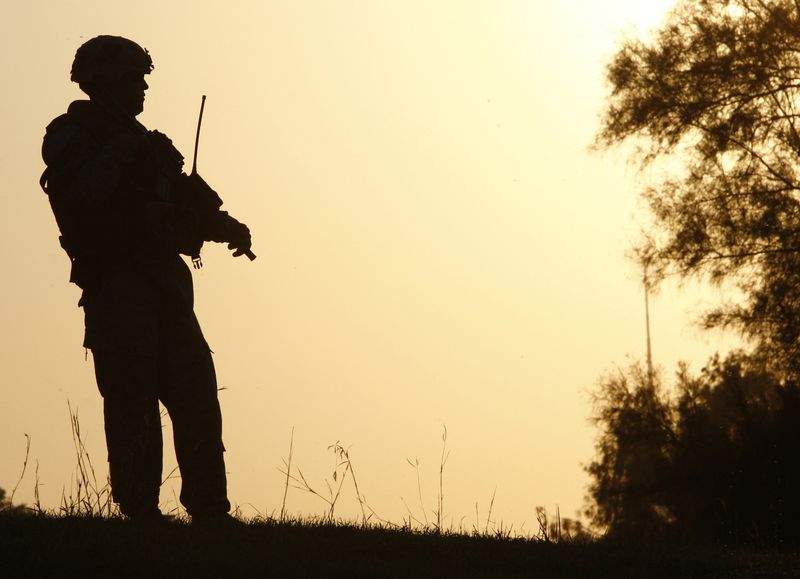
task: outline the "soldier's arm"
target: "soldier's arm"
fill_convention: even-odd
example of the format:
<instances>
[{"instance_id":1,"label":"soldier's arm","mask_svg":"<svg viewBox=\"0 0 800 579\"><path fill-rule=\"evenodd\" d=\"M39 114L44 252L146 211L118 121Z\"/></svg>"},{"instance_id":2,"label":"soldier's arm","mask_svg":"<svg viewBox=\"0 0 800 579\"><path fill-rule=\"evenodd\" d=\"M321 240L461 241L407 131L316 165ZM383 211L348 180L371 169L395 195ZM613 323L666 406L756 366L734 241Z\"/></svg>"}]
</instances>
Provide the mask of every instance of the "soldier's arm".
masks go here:
<instances>
[{"instance_id":1,"label":"soldier's arm","mask_svg":"<svg viewBox=\"0 0 800 579\"><path fill-rule=\"evenodd\" d=\"M235 250L233 256L247 255L252 261L255 257L250 250L252 244L250 232L248 227L221 209L222 199L198 174L194 173L189 175L183 175L181 181L182 194L186 197L188 206L196 212L200 237L205 241L227 243L229 249Z\"/></svg>"}]
</instances>

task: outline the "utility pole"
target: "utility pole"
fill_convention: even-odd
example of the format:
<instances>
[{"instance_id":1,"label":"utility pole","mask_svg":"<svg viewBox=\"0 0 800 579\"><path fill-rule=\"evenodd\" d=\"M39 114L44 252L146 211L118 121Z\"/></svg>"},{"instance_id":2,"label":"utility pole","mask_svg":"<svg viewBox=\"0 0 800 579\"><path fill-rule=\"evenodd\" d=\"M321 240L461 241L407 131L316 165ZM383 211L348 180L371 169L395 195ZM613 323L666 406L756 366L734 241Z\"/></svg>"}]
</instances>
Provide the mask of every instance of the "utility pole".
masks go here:
<instances>
[{"instance_id":1,"label":"utility pole","mask_svg":"<svg viewBox=\"0 0 800 579\"><path fill-rule=\"evenodd\" d=\"M654 375L652 359L651 334L650 325L649 298L649 291L648 266L649 264L646 260L643 265L643 281L645 302L646 328L647 365L648 379L648 383L651 389L654 387Z\"/></svg>"}]
</instances>

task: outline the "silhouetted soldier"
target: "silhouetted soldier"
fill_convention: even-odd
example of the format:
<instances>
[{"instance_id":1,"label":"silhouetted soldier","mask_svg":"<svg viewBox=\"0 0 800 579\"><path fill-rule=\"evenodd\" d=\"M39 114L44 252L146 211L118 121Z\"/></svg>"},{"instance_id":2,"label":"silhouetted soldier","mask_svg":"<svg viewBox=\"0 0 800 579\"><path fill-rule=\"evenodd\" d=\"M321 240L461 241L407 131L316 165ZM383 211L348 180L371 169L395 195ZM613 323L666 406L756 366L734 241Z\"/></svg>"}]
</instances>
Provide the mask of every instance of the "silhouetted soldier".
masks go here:
<instances>
[{"instance_id":1,"label":"silhouetted soldier","mask_svg":"<svg viewBox=\"0 0 800 579\"><path fill-rule=\"evenodd\" d=\"M182 173L183 158L164 134L146 129L134 119L142 111L147 84L143 78L154 68L148 52L129 39L101 35L81 45L75 56L70 77L90 98L73 102L66 113L51 121L44 139L43 157L47 167L40 183L47 193L61 233L60 240L72 263L70 280L83 290L80 302L85 314L85 347L92 350L98 386L104 401L105 427L113 497L127 517L145 519L159 519L158 501L162 469L162 441L159 399L172 419L176 454L182 478L180 500L194 520L226 518L230 507L227 495L216 378L210 352L193 311L192 274L180 254L198 257L203 241L227 242L237 256L249 251L251 240L248 228L220 210L221 200L198 175Z\"/></svg>"}]
</instances>

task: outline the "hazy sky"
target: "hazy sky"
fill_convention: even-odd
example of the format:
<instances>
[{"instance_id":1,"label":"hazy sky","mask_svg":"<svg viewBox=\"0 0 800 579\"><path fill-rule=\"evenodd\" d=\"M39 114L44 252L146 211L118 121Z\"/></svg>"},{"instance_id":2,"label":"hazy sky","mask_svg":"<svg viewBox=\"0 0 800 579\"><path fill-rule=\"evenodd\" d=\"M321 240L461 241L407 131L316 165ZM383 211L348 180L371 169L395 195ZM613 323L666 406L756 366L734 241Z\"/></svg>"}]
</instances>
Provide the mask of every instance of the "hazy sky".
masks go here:
<instances>
[{"instance_id":1,"label":"hazy sky","mask_svg":"<svg viewBox=\"0 0 800 579\"><path fill-rule=\"evenodd\" d=\"M281 468L294 427L294 464L321 490L334 462L328 446L337 441L349 448L361 489L377 514L398 522L411 512L421 518L415 470L406 461L419 459L425 509L435 508L442 429L446 426L451 454L444 474L445 512L452 523L474 524L476 503L483 518L496 487L493 519L534 531L536 504L570 515L582 506L588 480L581 467L594 456L588 392L603 372L644 354L644 308L638 273L624 257L644 218L635 196L643 182L621 151L601 155L588 152L604 99L603 67L624 32L655 26L671 1L319 0L124 3L93 0L34 0L7 7L0 23L0 66L4 79L0 150L0 242L5 283L0 309L3 392L0 404L0 487L13 488L23 463L26 433L32 437L31 467L38 461L43 505L54 508L75 467L66 401L78 409L91 456L103 477L106 469L100 398L82 346L83 318L46 198L38 187L41 140L46 124L82 93L68 79L76 47L98 34L124 35L149 49L155 64L141 122L166 133L190 157L201 94L207 94L199 170L222 195L227 209L251 227L258 261L232 260L220 246L204 250L205 269L194 273L198 315L214 354L220 383L231 500L268 513L280 508L283 492ZM690 323L705 293L667 287L652 303L654 355L670 374L680 358L697 370L721 344L720 336L700 334ZM309 494L292 489L286 506L296 514L321 513L325 504ZM18 499L32 500L32 469L18 489ZM340 514L356 514L349 485ZM171 489L161 493L167 509L175 505ZM168 449L164 472L176 464Z\"/></svg>"}]
</instances>

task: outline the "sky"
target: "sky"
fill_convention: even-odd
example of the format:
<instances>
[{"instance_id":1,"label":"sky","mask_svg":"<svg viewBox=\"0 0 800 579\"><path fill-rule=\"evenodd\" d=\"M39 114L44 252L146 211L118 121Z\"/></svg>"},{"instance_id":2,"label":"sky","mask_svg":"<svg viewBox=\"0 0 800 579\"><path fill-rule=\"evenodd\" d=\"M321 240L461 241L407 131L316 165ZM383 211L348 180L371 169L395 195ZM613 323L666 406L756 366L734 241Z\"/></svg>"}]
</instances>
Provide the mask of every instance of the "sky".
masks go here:
<instances>
[{"instance_id":1,"label":"sky","mask_svg":"<svg viewBox=\"0 0 800 579\"><path fill-rule=\"evenodd\" d=\"M0 310L0 401L0 486L10 491L20 478L29 434L31 460L14 500L32 502L37 463L42 506L56 508L76 469L67 404L78 411L83 437L100 478L106 473L101 404L90 358L82 347L83 320L46 197L38 188L44 127L82 93L68 78L76 47L100 33L127 36L148 49L155 62L141 123L168 134L187 158L191 155L201 95L208 95L197 169L225 200L225 208L251 228L257 260L233 259L222 246L204 248L205 268L195 274L196 311L215 356L221 392L230 498L247 515L280 512L284 494L283 463L292 440L292 464L324 495L336 460L329 447L337 442L348 449L360 490L379 517L393 521L430 518L436 506L444 431L448 455L443 476L445 522L457 526L484 525L493 494L492 522L534 532L536 505L571 517L584 506L595 437L590 393L604 373L645 355L644 297L639 273L625 256L647 216L636 195L647 182L622 148L602 153L589 151L607 95L603 68L625 34L644 34L657 25L672 2L517 0L260 0L122 3L93 0L33 0L8 7L0 24L0 69L4 74L0 151L0 248L5 275ZM700 332L692 322L716 294L698 285L666 285L651 301L653 356L669 377L681 359L697 372L710 354L735 344L735 337ZM321 514L327 505L307 491L289 489L285 508L297 515ZM336 514L357 516L357 505L348 482ZM162 490L162 509L176 507L174 480ZM164 472L176 466L167 434Z\"/></svg>"}]
</instances>

